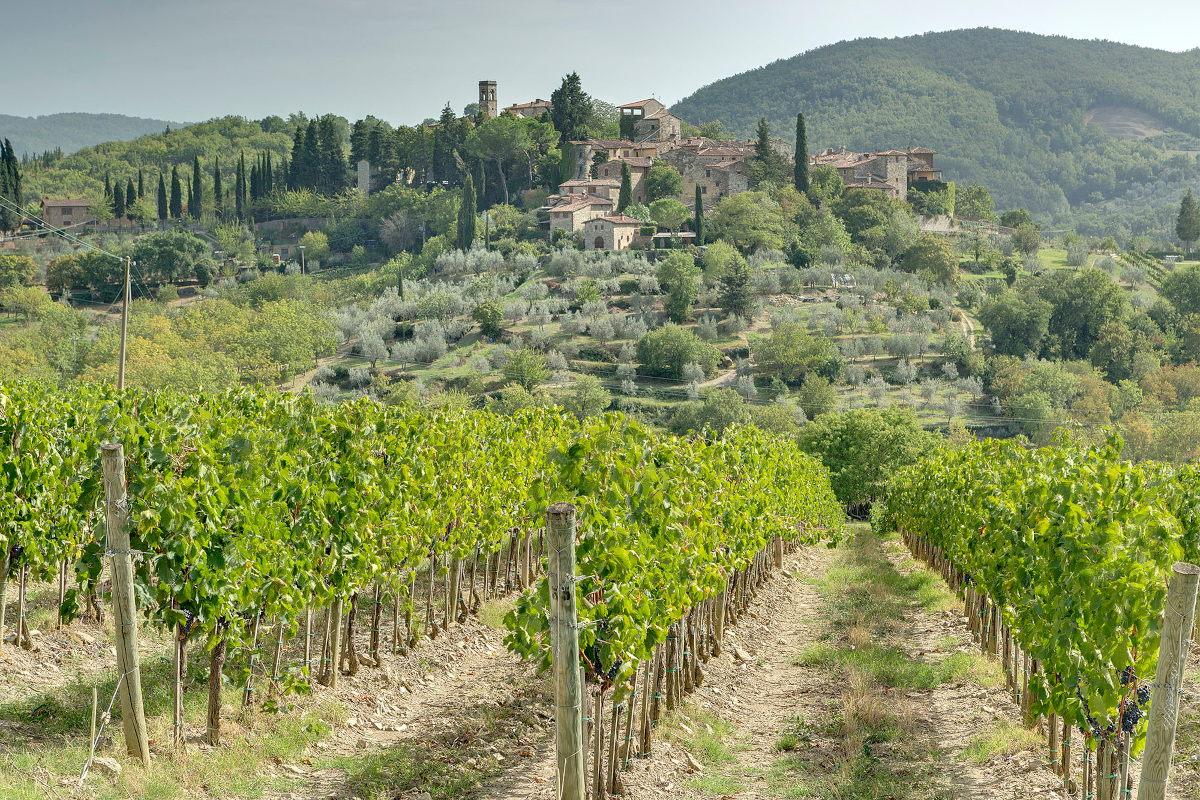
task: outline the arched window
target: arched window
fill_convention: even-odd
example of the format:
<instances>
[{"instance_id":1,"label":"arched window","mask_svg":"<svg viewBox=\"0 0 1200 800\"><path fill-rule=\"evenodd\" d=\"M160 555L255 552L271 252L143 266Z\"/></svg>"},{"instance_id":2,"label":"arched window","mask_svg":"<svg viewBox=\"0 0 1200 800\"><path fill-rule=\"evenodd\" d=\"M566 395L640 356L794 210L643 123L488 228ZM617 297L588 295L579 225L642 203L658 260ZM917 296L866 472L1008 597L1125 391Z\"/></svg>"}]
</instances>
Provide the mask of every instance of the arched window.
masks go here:
<instances>
[{"instance_id":1,"label":"arched window","mask_svg":"<svg viewBox=\"0 0 1200 800\"><path fill-rule=\"evenodd\" d=\"M604 250L604 240L603 236L597 236L594 241L594 249L600 250Z\"/></svg>"}]
</instances>

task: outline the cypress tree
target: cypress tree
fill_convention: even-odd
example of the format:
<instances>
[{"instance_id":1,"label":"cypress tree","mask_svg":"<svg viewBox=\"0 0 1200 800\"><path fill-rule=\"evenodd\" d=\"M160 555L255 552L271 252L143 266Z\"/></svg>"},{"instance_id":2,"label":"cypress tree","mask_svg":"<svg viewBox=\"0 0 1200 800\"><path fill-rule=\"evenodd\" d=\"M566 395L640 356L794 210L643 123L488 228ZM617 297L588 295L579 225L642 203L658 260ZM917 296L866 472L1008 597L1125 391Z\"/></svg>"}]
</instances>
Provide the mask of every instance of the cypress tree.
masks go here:
<instances>
[{"instance_id":1,"label":"cypress tree","mask_svg":"<svg viewBox=\"0 0 1200 800\"><path fill-rule=\"evenodd\" d=\"M810 184L810 179L808 165L808 151L806 137L806 125L803 113L797 113L794 176L795 188L802 193L807 192Z\"/></svg>"},{"instance_id":2,"label":"cypress tree","mask_svg":"<svg viewBox=\"0 0 1200 800\"><path fill-rule=\"evenodd\" d=\"M320 192L329 196L340 194L346 188L347 160L343 150L340 136L333 115L326 115L320 118L318 129L318 165L317 185Z\"/></svg>"},{"instance_id":3,"label":"cypress tree","mask_svg":"<svg viewBox=\"0 0 1200 800\"><path fill-rule=\"evenodd\" d=\"M112 202L112 194L113 196L110 174L106 172L105 177L104 192L105 200L110 203Z\"/></svg>"},{"instance_id":4,"label":"cypress tree","mask_svg":"<svg viewBox=\"0 0 1200 800\"><path fill-rule=\"evenodd\" d=\"M476 196L472 176L467 172L462 187L462 195L458 218L457 233L457 248L465 252L470 250L476 237L477 215Z\"/></svg>"},{"instance_id":5,"label":"cypress tree","mask_svg":"<svg viewBox=\"0 0 1200 800\"><path fill-rule=\"evenodd\" d=\"M219 217L223 208L223 192L221 172L219 160L219 156L214 159L213 191L215 210Z\"/></svg>"},{"instance_id":6,"label":"cypress tree","mask_svg":"<svg viewBox=\"0 0 1200 800\"><path fill-rule=\"evenodd\" d=\"M289 190L295 190L299 188L298 179L301 171L298 167L303 164L305 144L305 131L303 127L298 125L294 137L291 159L292 168L285 184Z\"/></svg>"},{"instance_id":7,"label":"cypress tree","mask_svg":"<svg viewBox=\"0 0 1200 800\"><path fill-rule=\"evenodd\" d=\"M695 245L699 246L704 244L704 209L701 188L698 184L695 188L695 196L693 228L696 235Z\"/></svg>"},{"instance_id":8,"label":"cypress tree","mask_svg":"<svg viewBox=\"0 0 1200 800\"><path fill-rule=\"evenodd\" d=\"M619 215L624 212L632 202L632 196L631 175L628 162L622 160L621 183L617 207L616 211Z\"/></svg>"},{"instance_id":9,"label":"cypress tree","mask_svg":"<svg viewBox=\"0 0 1200 800\"><path fill-rule=\"evenodd\" d=\"M144 198L144 174L143 169L139 168L138 174L137 195L138 200Z\"/></svg>"},{"instance_id":10,"label":"cypress tree","mask_svg":"<svg viewBox=\"0 0 1200 800\"><path fill-rule=\"evenodd\" d=\"M116 187L111 190L111 199L110 204L113 216L116 220L125 216L125 193L118 183Z\"/></svg>"},{"instance_id":11,"label":"cypress tree","mask_svg":"<svg viewBox=\"0 0 1200 800\"><path fill-rule=\"evenodd\" d=\"M125 201L126 215L136 202L137 196L136 191L132 179L130 178L127 183L125 191Z\"/></svg>"},{"instance_id":12,"label":"cypress tree","mask_svg":"<svg viewBox=\"0 0 1200 800\"><path fill-rule=\"evenodd\" d=\"M171 190L169 207L170 217L173 219L181 219L183 215L182 190L182 184L178 174L178 167L173 165L171 177Z\"/></svg>"},{"instance_id":13,"label":"cypress tree","mask_svg":"<svg viewBox=\"0 0 1200 800\"><path fill-rule=\"evenodd\" d=\"M303 188L318 189L320 177L320 158L318 122L314 119L310 121L305 136L302 168L297 170L299 174L298 181Z\"/></svg>"},{"instance_id":14,"label":"cypress tree","mask_svg":"<svg viewBox=\"0 0 1200 800\"><path fill-rule=\"evenodd\" d=\"M246 204L245 185L245 166L244 153L242 153L239 158L236 168L235 183L235 215L239 220L243 219Z\"/></svg>"},{"instance_id":15,"label":"cypress tree","mask_svg":"<svg viewBox=\"0 0 1200 800\"><path fill-rule=\"evenodd\" d=\"M1191 253L1193 243L1200 238L1200 210L1190 188L1182 201L1176 224L1176 232L1179 239L1185 243L1185 249L1187 253Z\"/></svg>"},{"instance_id":16,"label":"cypress tree","mask_svg":"<svg viewBox=\"0 0 1200 800\"><path fill-rule=\"evenodd\" d=\"M257 200L260 196L260 177L258 164L256 163L250 167L249 186L249 197L253 200Z\"/></svg>"},{"instance_id":17,"label":"cypress tree","mask_svg":"<svg viewBox=\"0 0 1200 800\"><path fill-rule=\"evenodd\" d=\"M195 205L193 200L192 183L189 181L185 181L187 188L187 200L186 207L188 216L195 217Z\"/></svg>"},{"instance_id":18,"label":"cypress tree","mask_svg":"<svg viewBox=\"0 0 1200 800\"><path fill-rule=\"evenodd\" d=\"M8 202L6 206L0 206L0 231L10 231L19 227L22 215L8 207L9 205L21 208L23 201L23 192L19 164L10 140L6 139L0 144L0 197Z\"/></svg>"},{"instance_id":19,"label":"cypress tree","mask_svg":"<svg viewBox=\"0 0 1200 800\"><path fill-rule=\"evenodd\" d=\"M196 219L200 218L203 200L202 196L201 169L198 155L194 157L192 185L188 203L190 216Z\"/></svg>"},{"instance_id":20,"label":"cypress tree","mask_svg":"<svg viewBox=\"0 0 1200 800\"><path fill-rule=\"evenodd\" d=\"M158 184L157 197L157 216L160 221L168 218L170 211L164 175L160 172Z\"/></svg>"},{"instance_id":21,"label":"cypress tree","mask_svg":"<svg viewBox=\"0 0 1200 800\"><path fill-rule=\"evenodd\" d=\"M264 192L267 196L273 192L274 186L272 160L270 151L267 151L264 158L265 167L264 174Z\"/></svg>"}]
</instances>

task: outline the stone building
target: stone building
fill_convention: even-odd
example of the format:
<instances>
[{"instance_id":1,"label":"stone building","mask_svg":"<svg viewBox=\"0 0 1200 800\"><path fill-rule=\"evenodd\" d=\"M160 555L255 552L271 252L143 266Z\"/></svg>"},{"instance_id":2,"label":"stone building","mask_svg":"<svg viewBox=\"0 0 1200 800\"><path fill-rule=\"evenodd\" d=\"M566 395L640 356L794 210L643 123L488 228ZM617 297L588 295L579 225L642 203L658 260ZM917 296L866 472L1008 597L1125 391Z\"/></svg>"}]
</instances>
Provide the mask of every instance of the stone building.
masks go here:
<instances>
[{"instance_id":1,"label":"stone building","mask_svg":"<svg viewBox=\"0 0 1200 800\"><path fill-rule=\"evenodd\" d=\"M540 99L527 103L515 104L507 107L503 110L515 116L529 118L540 118L543 113L551 112L554 103Z\"/></svg>"},{"instance_id":2,"label":"stone building","mask_svg":"<svg viewBox=\"0 0 1200 800\"><path fill-rule=\"evenodd\" d=\"M488 118L495 118L499 116L498 102L497 97L497 81L491 81L483 80L479 82L479 95L478 104L480 113Z\"/></svg>"},{"instance_id":3,"label":"stone building","mask_svg":"<svg viewBox=\"0 0 1200 800\"><path fill-rule=\"evenodd\" d=\"M891 150L872 152L852 152L842 147L837 149L829 148L820 153L810 156L810 169L825 165L832 166L839 173L848 189L863 188L875 189L886 192L889 196L900 199L906 199L908 188L914 183L941 179L941 170L934 166L933 157L937 152L923 147L910 147L907 151Z\"/></svg>"},{"instance_id":4,"label":"stone building","mask_svg":"<svg viewBox=\"0 0 1200 800\"><path fill-rule=\"evenodd\" d=\"M597 177L601 179L611 179L620 182L622 178L622 165L628 165L631 178L631 195L633 203L646 203L647 198L646 194L645 179L653 164L652 159L647 157L614 158L597 166Z\"/></svg>"},{"instance_id":5,"label":"stone building","mask_svg":"<svg viewBox=\"0 0 1200 800\"><path fill-rule=\"evenodd\" d=\"M100 201L85 199L58 199L46 198L41 201L42 219L49 226L58 228L85 223L94 222L95 218L89 211L90 206Z\"/></svg>"},{"instance_id":6,"label":"stone building","mask_svg":"<svg viewBox=\"0 0 1200 800\"><path fill-rule=\"evenodd\" d=\"M585 195L562 197L560 202L548 208L550 227L550 234L552 241L555 230L562 229L570 233L580 230L589 220L599 217L611 215L615 207L615 201L608 198L587 194Z\"/></svg>"},{"instance_id":7,"label":"stone building","mask_svg":"<svg viewBox=\"0 0 1200 800\"><path fill-rule=\"evenodd\" d=\"M573 179L560 184L558 198L568 198L574 195L592 195L610 199L614 204L618 201L621 181L619 175L616 179L604 177L592 179Z\"/></svg>"},{"instance_id":8,"label":"stone building","mask_svg":"<svg viewBox=\"0 0 1200 800\"><path fill-rule=\"evenodd\" d=\"M655 99L647 99L619 106L618 109L623 123L627 120L631 123L634 141L645 141L649 140L663 142L680 138L682 133L682 120L669 112L663 104Z\"/></svg>"},{"instance_id":9,"label":"stone building","mask_svg":"<svg viewBox=\"0 0 1200 800\"><path fill-rule=\"evenodd\" d=\"M628 249L638 236L642 223L638 220L621 215L596 217L586 222L584 228L584 241L586 250L621 250Z\"/></svg>"}]
</instances>

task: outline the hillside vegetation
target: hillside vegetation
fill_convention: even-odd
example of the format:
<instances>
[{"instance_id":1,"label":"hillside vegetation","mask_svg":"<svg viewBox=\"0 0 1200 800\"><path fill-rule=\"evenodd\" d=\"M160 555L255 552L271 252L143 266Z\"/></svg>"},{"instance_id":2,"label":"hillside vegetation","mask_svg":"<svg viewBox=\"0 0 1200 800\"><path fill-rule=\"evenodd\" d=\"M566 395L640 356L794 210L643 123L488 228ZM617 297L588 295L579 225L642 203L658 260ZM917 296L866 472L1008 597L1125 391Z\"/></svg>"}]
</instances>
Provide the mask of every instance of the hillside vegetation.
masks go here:
<instances>
[{"instance_id":1,"label":"hillside vegetation","mask_svg":"<svg viewBox=\"0 0 1200 800\"><path fill-rule=\"evenodd\" d=\"M797 110L806 113L810 153L831 145L863 150L925 145L936 149L948 180L987 185L1001 208L1024 206L1042 216L1124 195L1131 186L1150 183L1172 167L1190 178L1195 162L1169 161L1168 150L1200 150L1200 50L1174 53L1110 42L1077 40L992 29L972 29L892 39L860 39L827 46L710 84L678 103L672 110L692 124L719 120L725 128L747 136L762 115L780 135L791 137ZM1114 138L1099 124L1088 125L1088 113L1101 105L1140 111L1158 123L1155 136L1140 141Z\"/></svg>"},{"instance_id":2,"label":"hillside vegetation","mask_svg":"<svg viewBox=\"0 0 1200 800\"><path fill-rule=\"evenodd\" d=\"M167 126L180 127L183 123L169 122L164 120L126 116L118 114L72 113L60 113L29 117L0 114L0 128L11 141L18 156L25 154L32 155L58 149L66 153L103 142L126 140L152 133L162 132Z\"/></svg>"}]
</instances>

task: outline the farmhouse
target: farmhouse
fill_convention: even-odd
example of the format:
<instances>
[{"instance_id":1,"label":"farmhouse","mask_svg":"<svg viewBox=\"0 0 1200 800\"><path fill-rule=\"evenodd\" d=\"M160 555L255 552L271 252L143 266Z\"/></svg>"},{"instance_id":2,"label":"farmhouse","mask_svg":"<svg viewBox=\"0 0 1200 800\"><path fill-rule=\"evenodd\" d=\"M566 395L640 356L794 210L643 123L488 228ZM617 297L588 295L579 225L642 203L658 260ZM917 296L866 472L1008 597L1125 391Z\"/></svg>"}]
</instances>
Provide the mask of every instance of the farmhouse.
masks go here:
<instances>
[{"instance_id":1,"label":"farmhouse","mask_svg":"<svg viewBox=\"0 0 1200 800\"><path fill-rule=\"evenodd\" d=\"M599 217L589 220L585 225L584 231L585 249L590 250L621 250L628 249L638 235L642 223L635 219L620 215Z\"/></svg>"},{"instance_id":2,"label":"farmhouse","mask_svg":"<svg viewBox=\"0 0 1200 800\"><path fill-rule=\"evenodd\" d=\"M905 199L909 187L915 183L941 180L941 170L933 165L934 150L923 147L910 147L907 151L891 150L872 152L852 152L842 147L837 149L829 148L820 153L810 156L810 169L827 165L837 170L847 188L866 188L880 190L895 198Z\"/></svg>"},{"instance_id":3,"label":"farmhouse","mask_svg":"<svg viewBox=\"0 0 1200 800\"><path fill-rule=\"evenodd\" d=\"M587 221L597 217L611 215L616 205L612 199L589 194L582 194L575 196L569 195L556 204L549 207L550 227L551 238L556 230L561 229L571 233L582 228Z\"/></svg>"},{"instance_id":4,"label":"farmhouse","mask_svg":"<svg viewBox=\"0 0 1200 800\"><path fill-rule=\"evenodd\" d=\"M42 219L47 225L57 228L86 223L95 222L94 216L89 213L89 207L97 201L86 199L58 199L46 198L41 201Z\"/></svg>"}]
</instances>

